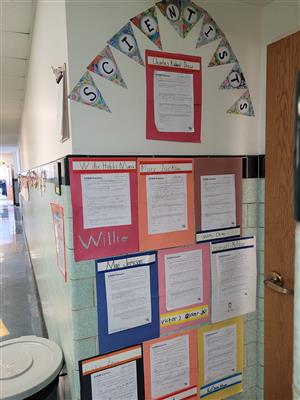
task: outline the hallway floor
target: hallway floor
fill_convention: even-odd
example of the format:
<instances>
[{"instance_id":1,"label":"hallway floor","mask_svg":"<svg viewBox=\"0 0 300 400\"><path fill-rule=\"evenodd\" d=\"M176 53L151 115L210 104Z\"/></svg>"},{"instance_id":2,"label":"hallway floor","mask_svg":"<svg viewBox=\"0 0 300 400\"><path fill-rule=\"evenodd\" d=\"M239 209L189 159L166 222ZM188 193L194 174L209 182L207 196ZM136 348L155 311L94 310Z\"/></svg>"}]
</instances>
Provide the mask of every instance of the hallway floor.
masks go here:
<instances>
[{"instance_id":1,"label":"hallway floor","mask_svg":"<svg viewBox=\"0 0 300 400\"><path fill-rule=\"evenodd\" d=\"M22 224L19 208L10 205L8 201L2 198L0 201L0 341L3 341L27 335L31 335L47 337L46 329L44 324L32 268ZM47 400L71 400L69 393L68 380L66 377L60 377L57 391L55 390Z\"/></svg>"}]
</instances>

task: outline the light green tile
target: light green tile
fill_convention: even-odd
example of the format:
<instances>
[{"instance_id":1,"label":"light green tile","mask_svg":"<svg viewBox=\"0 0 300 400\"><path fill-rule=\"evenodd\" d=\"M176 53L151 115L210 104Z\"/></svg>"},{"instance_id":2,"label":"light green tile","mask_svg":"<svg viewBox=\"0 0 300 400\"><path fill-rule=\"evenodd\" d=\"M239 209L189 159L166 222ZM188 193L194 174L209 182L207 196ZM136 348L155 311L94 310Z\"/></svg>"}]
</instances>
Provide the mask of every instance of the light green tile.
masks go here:
<instances>
[{"instance_id":1,"label":"light green tile","mask_svg":"<svg viewBox=\"0 0 300 400\"><path fill-rule=\"evenodd\" d=\"M94 338L90 338L79 340L74 341L74 351L75 363L77 364L79 360L81 360L92 357L97 355L96 350L96 337L92 337Z\"/></svg>"},{"instance_id":2,"label":"light green tile","mask_svg":"<svg viewBox=\"0 0 300 400\"><path fill-rule=\"evenodd\" d=\"M253 388L249 388L246 392L245 390L243 397L241 398L244 400L256 400L256 387L251 387Z\"/></svg>"},{"instance_id":3,"label":"light green tile","mask_svg":"<svg viewBox=\"0 0 300 400\"><path fill-rule=\"evenodd\" d=\"M70 186L62 185L61 190L62 188L62 195L61 195L63 202L64 211L65 217L70 218L72 218L72 206L71 201Z\"/></svg>"},{"instance_id":4,"label":"light green tile","mask_svg":"<svg viewBox=\"0 0 300 400\"><path fill-rule=\"evenodd\" d=\"M74 253L71 249L66 249L68 264L68 270L69 278L72 279L79 279L91 277L95 277L95 261L93 260L88 260L77 262L75 261L74 257Z\"/></svg>"},{"instance_id":5,"label":"light green tile","mask_svg":"<svg viewBox=\"0 0 300 400\"><path fill-rule=\"evenodd\" d=\"M248 226L248 204L243 204L242 207L242 226L243 228L247 228Z\"/></svg>"},{"instance_id":6,"label":"light green tile","mask_svg":"<svg viewBox=\"0 0 300 400\"><path fill-rule=\"evenodd\" d=\"M249 320L251 321L246 321L245 326L245 344L256 342L257 338L257 321L255 320Z\"/></svg>"},{"instance_id":7,"label":"light green tile","mask_svg":"<svg viewBox=\"0 0 300 400\"><path fill-rule=\"evenodd\" d=\"M264 298L264 279L263 275L258 275L257 278L257 296L262 299Z\"/></svg>"},{"instance_id":8,"label":"light green tile","mask_svg":"<svg viewBox=\"0 0 300 400\"><path fill-rule=\"evenodd\" d=\"M264 251L264 228L258 228L257 231L257 250L260 251Z\"/></svg>"},{"instance_id":9,"label":"light green tile","mask_svg":"<svg viewBox=\"0 0 300 400\"><path fill-rule=\"evenodd\" d=\"M264 390L259 388L257 390L257 400L264 400Z\"/></svg>"},{"instance_id":10,"label":"light green tile","mask_svg":"<svg viewBox=\"0 0 300 400\"><path fill-rule=\"evenodd\" d=\"M257 370L257 384L258 388L263 389L264 387L264 367L260 365L258 365Z\"/></svg>"},{"instance_id":11,"label":"light green tile","mask_svg":"<svg viewBox=\"0 0 300 400\"><path fill-rule=\"evenodd\" d=\"M247 320L251 321L252 320L256 320L257 318L257 312L255 311L256 312L248 313L247 316Z\"/></svg>"},{"instance_id":12,"label":"light green tile","mask_svg":"<svg viewBox=\"0 0 300 400\"><path fill-rule=\"evenodd\" d=\"M65 216L64 220L65 230L65 243L67 248L71 250L75 249L74 248L73 239L73 222L71 218L66 218Z\"/></svg>"},{"instance_id":13,"label":"light green tile","mask_svg":"<svg viewBox=\"0 0 300 400\"><path fill-rule=\"evenodd\" d=\"M247 210L248 210L247 214L248 219L247 226L249 228L256 228L258 224L258 207L257 203L253 203L251 204L247 204Z\"/></svg>"},{"instance_id":14,"label":"light green tile","mask_svg":"<svg viewBox=\"0 0 300 400\"><path fill-rule=\"evenodd\" d=\"M251 388L256 388L257 383L256 380L257 369L256 366L252 366L247 368L246 369L244 372L244 384L245 392L249 390Z\"/></svg>"},{"instance_id":15,"label":"light green tile","mask_svg":"<svg viewBox=\"0 0 300 400\"><path fill-rule=\"evenodd\" d=\"M255 203L257 202L258 194L258 180L254 178L250 178L252 179L243 179L242 186L243 193L242 202L245 203Z\"/></svg>"},{"instance_id":16,"label":"light green tile","mask_svg":"<svg viewBox=\"0 0 300 400\"><path fill-rule=\"evenodd\" d=\"M73 325L73 334L74 340L84 339L85 338L96 337L98 332L97 321L97 311L95 307L76 311L72 311Z\"/></svg>"},{"instance_id":17,"label":"light green tile","mask_svg":"<svg viewBox=\"0 0 300 400\"><path fill-rule=\"evenodd\" d=\"M70 292L71 300L71 306L72 310L77 310L94 307L94 282L93 278L83 278L85 279L74 280L70 280L68 284Z\"/></svg>"},{"instance_id":18,"label":"light green tile","mask_svg":"<svg viewBox=\"0 0 300 400\"><path fill-rule=\"evenodd\" d=\"M245 228L247 229L243 229L243 236L257 236L257 228Z\"/></svg>"},{"instance_id":19,"label":"light green tile","mask_svg":"<svg viewBox=\"0 0 300 400\"><path fill-rule=\"evenodd\" d=\"M257 361L260 366L264 366L264 344L259 342L257 344Z\"/></svg>"},{"instance_id":20,"label":"light green tile","mask_svg":"<svg viewBox=\"0 0 300 400\"><path fill-rule=\"evenodd\" d=\"M264 204L260 203L259 205L258 203L258 226L263 228L264 226L265 209L265 208Z\"/></svg>"},{"instance_id":21,"label":"light green tile","mask_svg":"<svg viewBox=\"0 0 300 400\"><path fill-rule=\"evenodd\" d=\"M264 318L264 299L261 298L257 298L257 308L258 320L262 320L263 322Z\"/></svg>"},{"instance_id":22,"label":"light green tile","mask_svg":"<svg viewBox=\"0 0 300 400\"><path fill-rule=\"evenodd\" d=\"M257 344L258 343L254 342L246 345L246 357L247 363L246 361L247 367L250 367L257 364Z\"/></svg>"},{"instance_id":23,"label":"light green tile","mask_svg":"<svg viewBox=\"0 0 300 400\"><path fill-rule=\"evenodd\" d=\"M264 322L265 321L259 320L257 322L257 342L260 344L264 344Z\"/></svg>"},{"instance_id":24,"label":"light green tile","mask_svg":"<svg viewBox=\"0 0 300 400\"><path fill-rule=\"evenodd\" d=\"M258 180L258 202L260 203L264 203L265 201L265 179L261 178L259 179Z\"/></svg>"},{"instance_id":25,"label":"light green tile","mask_svg":"<svg viewBox=\"0 0 300 400\"><path fill-rule=\"evenodd\" d=\"M258 274L264 275L264 251L257 251L257 264Z\"/></svg>"}]
</instances>

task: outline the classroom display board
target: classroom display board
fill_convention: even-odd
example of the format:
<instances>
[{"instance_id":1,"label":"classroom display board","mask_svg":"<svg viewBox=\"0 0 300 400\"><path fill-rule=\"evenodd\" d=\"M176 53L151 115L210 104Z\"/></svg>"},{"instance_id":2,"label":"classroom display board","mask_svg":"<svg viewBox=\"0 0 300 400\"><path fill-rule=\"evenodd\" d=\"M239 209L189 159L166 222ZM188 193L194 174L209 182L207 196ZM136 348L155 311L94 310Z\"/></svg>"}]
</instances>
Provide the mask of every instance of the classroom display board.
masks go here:
<instances>
[{"instance_id":1,"label":"classroom display board","mask_svg":"<svg viewBox=\"0 0 300 400\"><path fill-rule=\"evenodd\" d=\"M198 372L197 349L197 339L196 330L183 332L143 343L145 383L145 398L150 400L161 399L197 399L198 387Z\"/></svg>"},{"instance_id":2,"label":"classroom display board","mask_svg":"<svg viewBox=\"0 0 300 400\"><path fill-rule=\"evenodd\" d=\"M229 157L225 158L219 157L209 157L205 158L195 158L194 163L195 189L195 213L197 236L197 241L206 241L238 236L241 234L242 220L242 158L238 157Z\"/></svg>"},{"instance_id":3,"label":"classroom display board","mask_svg":"<svg viewBox=\"0 0 300 400\"><path fill-rule=\"evenodd\" d=\"M202 89L201 74L202 70L201 63L201 57L155 51L146 50L146 86L147 90L146 127L146 135L147 139L165 140L188 142L200 142Z\"/></svg>"},{"instance_id":4,"label":"classroom display board","mask_svg":"<svg viewBox=\"0 0 300 400\"><path fill-rule=\"evenodd\" d=\"M115 257L96 261L96 276L97 294L98 314L99 348L101 354L142 342L159 336L158 285L157 256L155 252L149 252Z\"/></svg>"},{"instance_id":5,"label":"classroom display board","mask_svg":"<svg viewBox=\"0 0 300 400\"><path fill-rule=\"evenodd\" d=\"M160 330L161 334L171 331L175 331L189 326L196 325L210 321L210 247L208 243L188 246L162 250L158 251L159 277L160 320Z\"/></svg>"},{"instance_id":6,"label":"classroom display board","mask_svg":"<svg viewBox=\"0 0 300 400\"><path fill-rule=\"evenodd\" d=\"M144 400L144 376L143 369L142 348L140 345L129 348L102 356L95 357L79 362L80 379L81 387L81 400L119 399Z\"/></svg>"},{"instance_id":7,"label":"classroom display board","mask_svg":"<svg viewBox=\"0 0 300 400\"><path fill-rule=\"evenodd\" d=\"M200 386L200 399L204 398L211 400L217 400L226 398L242 391L243 387L243 318L240 317L217 323L204 326L198 329L199 384Z\"/></svg>"},{"instance_id":8,"label":"classroom display board","mask_svg":"<svg viewBox=\"0 0 300 400\"><path fill-rule=\"evenodd\" d=\"M71 188L71 195L73 215L73 235L75 260L78 261L138 251L138 229L137 194L136 158L101 158L97 157L85 158L72 158L69 161Z\"/></svg>"},{"instance_id":9,"label":"classroom display board","mask_svg":"<svg viewBox=\"0 0 300 400\"><path fill-rule=\"evenodd\" d=\"M242 391L243 385L243 315L256 310L256 248L255 237L240 237L242 218L242 158L130 158L89 158L71 157L70 162L71 189L74 229L74 249L78 259L95 259L97 316L98 320L98 353L93 358L79 361L82 399L87 400L118 398L125 400L174 400L203 398L220 399ZM116 239L126 235L126 241ZM101 240L106 237L106 246ZM91 244L84 247L82 242Z\"/></svg>"},{"instance_id":10,"label":"classroom display board","mask_svg":"<svg viewBox=\"0 0 300 400\"><path fill-rule=\"evenodd\" d=\"M141 250L158 249L191 244L195 243L194 197L193 158L184 159L168 158L159 158L151 159L147 158L138 160L138 181L139 245Z\"/></svg>"},{"instance_id":11,"label":"classroom display board","mask_svg":"<svg viewBox=\"0 0 300 400\"><path fill-rule=\"evenodd\" d=\"M254 312L256 308L256 287L257 275L256 252L256 242L254 236L249 238L229 239L211 243L211 263L212 285L212 322L216 322L228 319L236 316Z\"/></svg>"}]
</instances>

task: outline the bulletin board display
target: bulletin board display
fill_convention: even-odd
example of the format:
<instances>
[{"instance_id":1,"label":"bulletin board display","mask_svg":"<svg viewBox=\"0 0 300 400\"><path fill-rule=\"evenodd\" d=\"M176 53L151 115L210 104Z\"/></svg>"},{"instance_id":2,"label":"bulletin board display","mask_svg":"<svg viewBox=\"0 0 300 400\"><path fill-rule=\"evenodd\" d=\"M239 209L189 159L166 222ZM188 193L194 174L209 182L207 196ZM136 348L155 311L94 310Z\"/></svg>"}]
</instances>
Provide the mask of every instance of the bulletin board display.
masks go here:
<instances>
[{"instance_id":1,"label":"bulletin board display","mask_svg":"<svg viewBox=\"0 0 300 400\"><path fill-rule=\"evenodd\" d=\"M210 320L210 247L209 243L204 243L193 245L161 250L158 251L160 314L160 330L161 334L182 329L191 326L209 322Z\"/></svg>"},{"instance_id":2,"label":"bulletin board display","mask_svg":"<svg viewBox=\"0 0 300 400\"><path fill-rule=\"evenodd\" d=\"M198 352L200 395L200 399L216 400L223 399L243 391L243 341L244 333L243 317L238 317L226 321L204 326L198 329Z\"/></svg>"},{"instance_id":3,"label":"bulletin board display","mask_svg":"<svg viewBox=\"0 0 300 400\"><path fill-rule=\"evenodd\" d=\"M72 158L69 161L71 188L71 197L73 216L73 229L74 255L76 261L85 260L138 251L138 223L136 158L101 158L97 157L87 158Z\"/></svg>"},{"instance_id":4,"label":"bulletin board display","mask_svg":"<svg viewBox=\"0 0 300 400\"><path fill-rule=\"evenodd\" d=\"M108 354L79 361L79 368L81 392L81 400L87 400L105 398L117 399L120 395L126 398L133 398L139 400L144 400L144 376L143 369L142 346L138 345Z\"/></svg>"},{"instance_id":5,"label":"bulletin board display","mask_svg":"<svg viewBox=\"0 0 300 400\"><path fill-rule=\"evenodd\" d=\"M138 186L139 240L140 250L145 250L158 249L191 244L195 242L194 199L193 158L166 158L144 159L140 158L137 165L138 171Z\"/></svg>"},{"instance_id":6,"label":"bulletin board display","mask_svg":"<svg viewBox=\"0 0 300 400\"><path fill-rule=\"evenodd\" d=\"M197 233L206 233L200 236L203 242L206 238L216 239L241 235L242 221L242 157L200 157L194 159L195 195L195 213L196 229ZM217 236L212 236L211 232L219 231Z\"/></svg>"},{"instance_id":7,"label":"bulletin board display","mask_svg":"<svg viewBox=\"0 0 300 400\"><path fill-rule=\"evenodd\" d=\"M156 51L146 50L146 86L147 90L146 109L146 135L147 139L187 142L200 142L201 128L202 88L202 75L201 58L202 57Z\"/></svg>"}]
</instances>

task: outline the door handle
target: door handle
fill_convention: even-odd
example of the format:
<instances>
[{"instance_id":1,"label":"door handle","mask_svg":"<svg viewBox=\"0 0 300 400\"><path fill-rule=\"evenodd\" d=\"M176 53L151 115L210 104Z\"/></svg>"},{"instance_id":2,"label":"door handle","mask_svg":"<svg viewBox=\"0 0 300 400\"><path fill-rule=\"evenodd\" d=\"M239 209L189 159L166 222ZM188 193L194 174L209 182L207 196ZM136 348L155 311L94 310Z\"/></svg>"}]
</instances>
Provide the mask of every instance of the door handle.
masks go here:
<instances>
[{"instance_id":1,"label":"door handle","mask_svg":"<svg viewBox=\"0 0 300 400\"><path fill-rule=\"evenodd\" d=\"M284 287L284 283L283 278L278 272L273 271L268 278L264 280L264 282L265 286L281 294L285 294L286 295L295 293L293 289L288 289Z\"/></svg>"}]
</instances>

